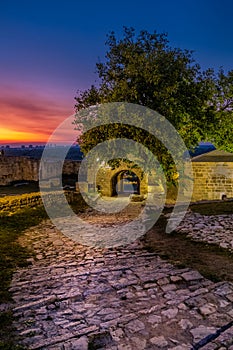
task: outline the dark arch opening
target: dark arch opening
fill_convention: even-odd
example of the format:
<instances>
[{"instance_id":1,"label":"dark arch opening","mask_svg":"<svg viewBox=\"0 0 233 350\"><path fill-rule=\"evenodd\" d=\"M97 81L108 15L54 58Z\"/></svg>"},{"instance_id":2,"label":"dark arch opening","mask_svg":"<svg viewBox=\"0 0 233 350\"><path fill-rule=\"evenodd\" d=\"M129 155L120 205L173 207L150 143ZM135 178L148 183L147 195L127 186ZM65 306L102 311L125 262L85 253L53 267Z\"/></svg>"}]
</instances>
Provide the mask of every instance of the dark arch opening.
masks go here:
<instances>
[{"instance_id":1,"label":"dark arch opening","mask_svg":"<svg viewBox=\"0 0 233 350\"><path fill-rule=\"evenodd\" d=\"M111 185L112 187L112 196L123 195L127 196L131 194L140 194L140 181L137 175L133 172L129 170L124 170L119 172L113 176Z\"/></svg>"}]
</instances>

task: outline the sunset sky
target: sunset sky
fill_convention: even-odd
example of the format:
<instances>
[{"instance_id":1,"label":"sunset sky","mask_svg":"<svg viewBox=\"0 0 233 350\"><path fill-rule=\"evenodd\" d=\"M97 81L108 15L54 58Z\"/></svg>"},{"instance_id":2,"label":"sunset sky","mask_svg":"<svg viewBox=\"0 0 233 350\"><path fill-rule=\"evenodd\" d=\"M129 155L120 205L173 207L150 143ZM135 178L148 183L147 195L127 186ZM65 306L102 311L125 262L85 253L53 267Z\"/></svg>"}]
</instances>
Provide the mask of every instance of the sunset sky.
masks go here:
<instances>
[{"instance_id":1,"label":"sunset sky","mask_svg":"<svg viewBox=\"0 0 233 350\"><path fill-rule=\"evenodd\" d=\"M31 1L25 0L12 0L8 1L0 0L0 139L0 144L12 144L17 142L21 144L46 142L49 136L60 123L74 112L74 99L77 90L86 89L96 81L95 64L98 60L104 60L106 35L109 31L114 30L118 36L122 35L122 26L131 26L139 30L145 29L149 31L167 32L170 45L195 50L194 56L204 69L210 67L217 69L221 66L227 71L233 68L233 0L198 0L194 1L180 0L146 0L142 1L122 0L115 2L108 1L50 0Z\"/></svg>"}]
</instances>

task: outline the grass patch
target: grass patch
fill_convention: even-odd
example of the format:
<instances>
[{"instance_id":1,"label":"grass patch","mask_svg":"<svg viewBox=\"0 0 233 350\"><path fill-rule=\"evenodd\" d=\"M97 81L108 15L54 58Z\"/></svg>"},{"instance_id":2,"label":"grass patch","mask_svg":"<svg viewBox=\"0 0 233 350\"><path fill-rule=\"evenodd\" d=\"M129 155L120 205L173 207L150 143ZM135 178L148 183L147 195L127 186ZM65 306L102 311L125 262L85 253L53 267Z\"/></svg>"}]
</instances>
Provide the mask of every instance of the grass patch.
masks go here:
<instances>
[{"instance_id":1,"label":"grass patch","mask_svg":"<svg viewBox=\"0 0 233 350\"><path fill-rule=\"evenodd\" d=\"M25 209L17 212L10 216L5 214L0 215L1 224L0 227L0 304L6 304L12 301L10 292L8 290L14 270L18 267L24 267L28 265L27 258L31 257L31 252L19 245L17 241L18 237L23 233L23 231L30 227L38 224L47 217L46 213L43 207L36 207L38 208ZM0 313L0 349L9 350L13 349L18 350L23 349L23 347L14 344L12 333L14 331L12 326L13 316L11 310L8 311Z\"/></svg>"},{"instance_id":2,"label":"grass patch","mask_svg":"<svg viewBox=\"0 0 233 350\"><path fill-rule=\"evenodd\" d=\"M228 201L223 201L208 203L202 203L194 204L190 205L190 209L194 212L200 213L200 214L209 216L214 215L233 214L233 201L231 200L226 200Z\"/></svg>"},{"instance_id":3,"label":"grass patch","mask_svg":"<svg viewBox=\"0 0 233 350\"><path fill-rule=\"evenodd\" d=\"M143 240L147 249L151 252L155 252L162 258L170 262L180 268L189 267L197 270L205 277L214 282L224 281L225 280L233 282L233 253L232 253L226 249L222 248L217 245L194 241L182 233L178 233L174 232L170 234L166 234L165 231L167 220L161 217L154 226L145 236Z\"/></svg>"},{"instance_id":4,"label":"grass patch","mask_svg":"<svg viewBox=\"0 0 233 350\"><path fill-rule=\"evenodd\" d=\"M32 226L39 224L43 219L47 218L46 212L43 207L36 207L34 208L21 210L9 216L4 214L0 216L1 223L0 230L0 298L0 302L6 302L10 300L10 295L8 291L9 284L11 280L12 274L16 267L23 267L27 265L27 261L26 259L30 257L31 253L18 244L17 240L19 236L23 233L23 231Z\"/></svg>"},{"instance_id":5,"label":"grass patch","mask_svg":"<svg viewBox=\"0 0 233 350\"><path fill-rule=\"evenodd\" d=\"M27 228L38 225L43 220L48 218L46 211L42 206L29 208L18 210L17 212L10 214L0 214L0 291L0 304L8 304L12 302L11 294L8 290L11 282L12 276L17 267L27 267L28 265L27 259L34 254L22 246L20 246L17 240ZM10 309L0 313L0 350L20 350L25 348L15 344L18 340L14 340L15 335L12 324L13 320L13 316ZM70 205L76 213L84 211L87 205L80 194L75 202Z\"/></svg>"},{"instance_id":6,"label":"grass patch","mask_svg":"<svg viewBox=\"0 0 233 350\"><path fill-rule=\"evenodd\" d=\"M13 334L13 328L12 326L13 316L11 311L6 311L8 312L4 312L0 313L0 337L1 335L0 342L0 350L22 350L26 349L24 346L16 344L16 340L12 340L14 339Z\"/></svg>"}]
</instances>

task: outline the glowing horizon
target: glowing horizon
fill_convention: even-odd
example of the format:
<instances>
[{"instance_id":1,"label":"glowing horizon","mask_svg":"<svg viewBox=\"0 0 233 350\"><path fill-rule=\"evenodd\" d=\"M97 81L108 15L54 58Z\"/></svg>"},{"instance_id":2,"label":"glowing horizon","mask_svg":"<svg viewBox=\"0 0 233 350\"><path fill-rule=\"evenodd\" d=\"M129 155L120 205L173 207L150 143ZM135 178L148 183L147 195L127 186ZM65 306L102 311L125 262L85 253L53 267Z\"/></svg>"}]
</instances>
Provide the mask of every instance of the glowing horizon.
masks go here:
<instances>
[{"instance_id":1,"label":"glowing horizon","mask_svg":"<svg viewBox=\"0 0 233 350\"><path fill-rule=\"evenodd\" d=\"M1 136L0 143L14 143L27 142L25 143L31 142L35 143L37 139L39 140L41 140L37 142L44 142L46 143L48 139L48 135L40 133L34 133L19 131L13 129L5 128L1 128L0 126L0 134Z\"/></svg>"},{"instance_id":2,"label":"glowing horizon","mask_svg":"<svg viewBox=\"0 0 233 350\"><path fill-rule=\"evenodd\" d=\"M55 92L53 94L46 91L39 93L37 92L35 87L25 87L20 90L13 84L10 86L4 87L0 89L0 145L23 144L46 144L50 136L60 123L64 121L68 117L73 114L72 105L67 97L59 98L58 97ZM60 135L56 142L59 143L70 138L64 129L64 133Z\"/></svg>"}]
</instances>

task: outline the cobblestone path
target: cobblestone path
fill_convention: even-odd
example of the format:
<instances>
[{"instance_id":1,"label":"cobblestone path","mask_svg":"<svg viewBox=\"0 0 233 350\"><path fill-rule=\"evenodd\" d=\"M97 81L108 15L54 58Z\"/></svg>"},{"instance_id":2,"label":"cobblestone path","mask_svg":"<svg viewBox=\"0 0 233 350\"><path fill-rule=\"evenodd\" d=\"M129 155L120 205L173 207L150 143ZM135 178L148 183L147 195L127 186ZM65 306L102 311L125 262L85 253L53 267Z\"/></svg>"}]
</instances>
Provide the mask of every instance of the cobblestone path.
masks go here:
<instances>
[{"instance_id":1,"label":"cobblestone path","mask_svg":"<svg viewBox=\"0 0 233 350\"><path fill-rule=\"evenodd\" d=\"M215 244L232 252L233 252L233 228L232 224L233 220L233 214L221 215L214 215L210 216L204 215L190 211L188 211L185 216L182 222L181 222L176 230L178 232L186 233L188 237L189 237L193 240L205 242L209 244Z\"/></svg>"},{"instance_id":2,"label":"cobblestone path","mask_svg":"<svg viewBox=\"0 0 233 350\"><path fill-rule=\"evenodd\" d=\"M123 248L101 249L93 249L79 245L58 232L51 222L47 221L27 231L21 239L21 244L30 248L36 253L28 268L18 270L14 275L11 288L15 302L14 313L16 317L15 325L24 345L31 349L66 350L108 349L115 350L145 350L158 349L189 350L204 337L214 333L233 319L233 284L226 282L214 283L204 278L196 271L187 268L179 269L161 259L155 254L147 252L139 241ZM233 350L233 326L213 341L203 347L204 350L225 349Z\"/></svg>"}]
</instances>

